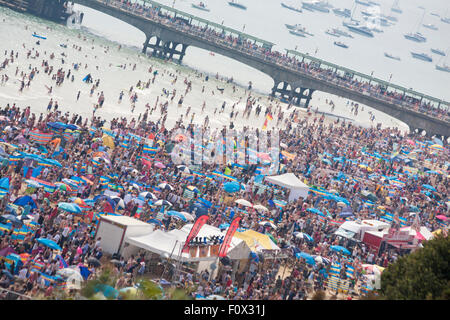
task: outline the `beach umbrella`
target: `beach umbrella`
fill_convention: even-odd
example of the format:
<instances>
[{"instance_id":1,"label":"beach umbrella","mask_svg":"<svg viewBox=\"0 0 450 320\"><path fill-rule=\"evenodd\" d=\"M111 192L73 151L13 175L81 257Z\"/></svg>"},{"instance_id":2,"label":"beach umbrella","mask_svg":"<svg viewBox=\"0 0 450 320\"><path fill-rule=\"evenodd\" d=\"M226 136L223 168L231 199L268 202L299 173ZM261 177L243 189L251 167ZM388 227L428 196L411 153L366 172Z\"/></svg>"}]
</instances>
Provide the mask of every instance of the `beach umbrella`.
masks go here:
<instances>
[{"instance_id":1,"label":"beach umbrella","mask_svg":"<svg viewBox=\"0 0 450 320\"><path fill-rule=\"evenodd\" d=\"M166 215L178 218L186 222L187 222L187 220L185 216L179 212L177 211L172 211L174 210L166 212Z\"/></svg>"},{"instance_id":2,"label":"beach umbrella","mask_svg":"<svg viewBox=\"0 0 450 320\"><path fill-rule=\"evenodd\" d=\"M223 188L226 192L231 193L237 192L241 189L241 185L237 182L226 182L225 184L224 182Z\"/></svg>"},{"instance_id":3,"label":"beach umbrella","mask_svg":"<svg viewBox=\"0 0 450 320\"><path fill-rule=\"evenodd\" d=\"M147 221L147 223L152 224L156 224L162 226L163 224L161 223L163 222L157 219L151 219Z\"/></svg>"},{"instance_id":4,"label":"beach umbrella","mask_svg":"<svg viewBox=\"0 0 450 320\"><path fill-rule=\"evenodd\" d=\"M0 188L5 190L9 190L10 186L9 179L8 177L3 177L5 178L0 179Z\"/></svg>"},{"instance_id":5,"label":"beach umbrella","mask_svg":"<svg viewBox=\"0 0 450 320\"><path fill-rule=\"evenodd\" d=\"M30 187L34 188L38 188L42 187L41 184L40 184L36 181L29 179L25 180L25 181L28 185Z\"/></svg>"},{"instance_id":6,"label":"beach umbrella","mask_svg":"<svg viewBox=\"0 0 450 320\"><path fill-rule=\"evenodd\" d=\"M108 299L116 299L119 295L119 291L111 286L103 284L97 284L94 288L94 292L104 294L102 295Z\"/></svg>"},{"instance_id":7,"label":"beach umbrella","mask_svg":"<svg viewBox=\"0 0 450 320\"><path fill-rule=\"evenodd\" d=\"M92 266L97 267L101 266L101 262L96 258L94 257L90 257L87 259L87 263L90 265L94 265Z\"/></svg>"},{"instance_id":8,"label":"beach umbrella","mask_svg":"<svg viewBox=\"0 0 450 320\"><path fill-rule=\"evenodd\" d=\"M244 199L237 199L239 200L235 200L235 204L236 203L240 204L244 206L251 207L254 205L248 201Z\"/></svg>"},{"instance_id":9,"label":"beach umbrella","mask_svg":"<svg viewBox=\"0 0 450 320\"><path fill-rule=\"evenodd\" d=\"M330 264L331 262L330 260L321 256L315 256L314 259L317 263L326 264Z\"/></svg>"},{"instance_id":10,"label":"beach umbrella","mask_svg":"<svg viewBox=\"0 0 450 320\"><path fill-rule=\"evenodd\" d=\"M121 208L123 209L125 208L125 204L123 200L122 198L121 200L121 198L117 196L114 196L110 198L115 202L115 206L114 206L117 210L117 208Z\"/></svg>"},{"instance_id":11,"label":"beach umbrella","mask_svg":"<svg viewBox=\"0 0 450 320\"><path fill-rule=\"evenodd\" d=\"M275 226L272 222L268 221L263 221L259 222L259 225L261 225L265 227L270 227L274 229L277 229L276 224Z\"/></svg>"},{"instance_id":12,"label":"beach umbrella","mask_svg":"<svg viewBox=\"0 0 450 320\"><path fill-rule=\"evenodd\" d=\"M231 225L228 223L221 223L223 224L219 225L219 229L226 229Z\"/></svg>"},{"instance_id":13,"label":"beach umbrella","mask_svg":"<svg viewBox=\"0 0 450 320\"><path fill-rule=\"evenodd\" d=\"M330 246L330 249L334 251L341 252L345 254L349 255L352 253L349 250L344 247L336 245L332 245L334 246Z\"/></svg>"},{"instance_id":14,"label":"beach umbrella","mask_svg":"<svg viewBox=\"0 0 450 320\"><path fill-rule=\"evenodd\" d=\"M155 162L154 165L156 167L162 169L166 168L166 167L163 163L159 162Z\"/></svg>"},{"instance_id":15,"label":"beach umbrella","mask_svg":"<svg viewBox=\"0 0 450 320\"><path fill-rule=\"evenodd\" d=\"M81 213L82 211L81 207L75 203L60 202L59 204L58 202L58 208L64 211L71 213Z\"/></svg>"},{"instance_id":16,"label":"beach umbrella","mask_svg":"<svg viewBox=\"0 0 450 320\"><path fill-rule=\"evenodd\" d=\"M301 232L294 232L293 235L297 238L301 239L305 239L309 241L314 241L314 239L309 235L305 233Z\"/></svg>"},{"instance_id":17,"label":"beach umbrella","mask_svg":"<svg viewBox=\"0 0 450 320\"><path fill-rule=\"evenodd\" d=\"M157 200L158 199L153 193L149 192L141 192L138 197L139 198L146 200L147 199Z\"/></svg>"},{"instance_id":18,"label":"beach umbrella","mask_svg":"<svg viewBox=\"0 0 450 320\"><path fill-rule=\"evenodd\" d=\"M190 221L194 221L195 219L196 218L189 213L185 212L180 212L181 214L185 216L186 219Z\"/></svg>"},{"instance_id":19,"label":"beach umbrella","mask_svg":"<svg viewBox=\"0 0 450 320\"><path fill-rule=\"evenodd\" d=\"M167 189L172 191L175 189L172 186L167 183L162 183L157 186L162 189Z\"/></svg>"},{"instance_id":20,"label":"beach umbrella","mask_svg":"<svg viewBox=\"0 0 450 320\"><path fill-rule=\"evenodd\" d=\"M443 215L439 215L435 217L437 218L437 219L445 221L449 220L449 218Z\"/></svg>"},{"instance_id":21,"label":"beach umbrella","mask_svg":"<svg viewBox=\"0 0 450 320\"><path fill-rule=\"evenodd\" d=\"M308 208L307 211L318 214L318 215L325 216L321 211L315 208Z\"/></svg>"},{"instance_id":22,"label":"beach umbrella","mask_svg":"<svg viewBox=\"0 0 450 320\"><path fill-rule=\"evenodd\" d=\"M114 140L111 136L104 134L106 135L103 135L102 139L103 143L105 146L110 148L113 149L115 148Z\"/></svg>"},{"instance_id":23,"label":"beach umbrella","mask_svg":"<svg viewBox=\"0 0 450 320\"><path fill-rule=\"evenodd\" d=\"M155 202L154 201L154 205L159 206L172 206L172 205L169 201L165 200L159 200Z\"/></svg>"},{"instance_id":24,"label":"beach umbrella","mask_svg":"<svg viewBox=\"0 0 450 320\"><path fill-rule=\"evenodd\" d=\"M256 205L255 206L254 204L253 209L258 210L265 211L269 211L269 209L264 206L263 206L259 204Z\"/></svg>"},{"instance_id":25,"label":"beach umbrella","mask_svg":"<svg viewBox=\"0 0 450 320\"><path fill-rule=\"evenodd\" d=\"M32 209L36 209L37 207L37 206L33 199L29 196L23 196L18 198L12 203L19 206L26 206L27 204L31 206Z\"/></svg>"},{"instance_id":26,"label":"beach umbrella","mask_svg":"<svg viewBox=\"0 0 450 320\"><path fill-rule=\"evenodd\" d=\"M192 172L192 171L188 166L184 165L180 165L176 167L180 170L179 171L187 174L191 174Z\"/></svg>"},{"instance_id":27,"label":"beach umbrella","mask_svg":"<svg viewBox=\"0 0 450 320\"><path fill-rule=\"evenodd\" d=\"M299 252L294 255L299 259L302 258L306 260L306 263L313 265L317 264L314 258L314 257L309 254L305 252Z\"/></svg>"},{"instance_id":28,"label":"beach umbrella","mask_svg":"<svg viewBox=\"0 0 450 320\"><path fill-rule=\"evenodd\" d=\"M54 250L62 250L62 249L57 243L50 239L44 238L37 238L36 241L41 244L50 248Z\"/></svg>"},{"instance_id":29,"label":"beach umbrella","mask_svg":"<svg viewBox=\"0 0 450 320\"><path fill-rule=\"evenodd\" d=\"M436 191L436 190L433 186L426 184L424 184L421 186L432 191Z\"/></svg>"},{"instance_id":30,"label":"beach umbrella","mask_svg":"<svg viewBox=\"0 0 450 320\"><path fill-rule=\"evenodd\" d=\"M21 227L23 224L23 222L18 219L15 215L10 214L7 214L0 216L0 219L4 221L8 221L12 223L13 226L17 227Z\"/></svg>"}]
</instances>

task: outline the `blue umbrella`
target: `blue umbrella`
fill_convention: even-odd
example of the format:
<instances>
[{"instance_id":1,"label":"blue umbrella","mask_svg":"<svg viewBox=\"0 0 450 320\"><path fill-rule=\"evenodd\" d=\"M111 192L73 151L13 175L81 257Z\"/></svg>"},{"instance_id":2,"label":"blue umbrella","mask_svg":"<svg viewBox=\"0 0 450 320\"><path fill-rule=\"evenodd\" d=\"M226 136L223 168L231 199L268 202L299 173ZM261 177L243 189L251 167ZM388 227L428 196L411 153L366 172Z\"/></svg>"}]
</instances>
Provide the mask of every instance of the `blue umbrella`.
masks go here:
<instances>
[{"instance_id":1,"label":"blue umbrella","mask_svg":"<svg viewBox=\"0 0 450 320\"><path fill-rule=\"evenodd\" d=\"M298 252L300 253L296 253L295 256L300 259L301 258L305 259L308 264L315 265L316 263L314 259L314 257L309 254L305 252Z\"/></svg>"},{"instance_id":2,"label":"blue umbrella","mask_svg":"<svg viewBox=\"0 0 450 320\"><path fill-rule=\"evenodd\" d=\"M57 243L52 240L45 238L37 238L36 241L54 250L62 250L62 249Z\"/></svg>"},{"instance_id":3,"label":"blue umbrella","mask_svg":"<svg viewBox=\"0 0 450 320\"><path fill-rule=\"evenodd\" d=\"M2 189L9 190L10 186L9 179L8 177L3 177L5 178L0 179L0 188Z\"/></svg>"},{"instance_id":4,"label":"blue umbrella","mask_svg":"<svg viewBox=\"0 0 450 320\"><path fill-rule=\"evenodd\" d=\"M239 183L235 182L226 182L228 183L224 183L223 188L226 192L231 193L237 192L242 188Z\"/></svg>"},{"instance_id":5,"label":"blue umbrella","mask_svg":"<svg viewBox=\"0 0 450 320\"><path fill-rule=\"evenodd\" d=\"M308 208L307 211L318 214L322 216L325 216L325 214L324 214L319 210L315 208Z\"/></svg>"},{"instance_id":6,"label":"blue umbrella","mask_svg":"<svg viewBox=\"0 0 450 320\"><path fill-rule=\"evenodd\" d=\"M352 253L349 250L344 247L336 245L332 245L334 246L330 246L330 249L334 251L341 252L345 254L349 255Z\"/></svg>"},{"instance_id":7,"label":"blue umbrella","mask_svg":"<svg viewBox=\"0 0 450 320\"><path fill-rule=\"evenodd\" d=\"M58 208L67 212L74 213L81 213L82 211L81 207L74 203L61 202L59 203L58 204Z\"/></svg>"},{"instance_id":8,"label":"blue umbrella","mask_svg":"<svg viewBox=\"0 0 450 320\"><path fill-rule=\"evenodd\" d=\"M50 122L46 124L48 125L47 126L55 129L62 130L60 129L65 129L66 127L66 125L62 123L58 122Z\"/></svg>"},{"instance_id":9,"label":"blue umbrella","mask_svg":"<svg viewBox=\"0 0 450 320\"><path fill-rule=\"evenodd\" d=\"M36 209L37 207L37 206L33 199L29 196L23 196L18 198L12 203L19 206L25 206L28 204L30 205L32 209Z\"/></svg>"},{"instance_id":10,"label":"blue umbrella","mask_svg":"<svg viewBox=\"0 0 450 320\"><path fill-rule=\"evenodd\" d=\"M184 221L187 222L187 220L185 216L179 212L177 211L172 210L165 213L169 216L173 216L179 218Z\"/></svg>"},{"instance_id":11,"label":"blue umbrella","mask_svg":"<svg viewBox=\"0 0 450 320\"><path fill-rule=\"evenodd\" d=\"M200 203L208 208L212 207L212 203L211 202L207 200L202 198L199 198L197 199L199 203Z\"/></svg>"},{"instance_id":12,"label":"blue umbrella","mask_svg":"<svg viewBox=\"0 0 450 320\"><path fill-rule=\"evenodd\" d=\"M427 189L434 191L436 191L436 189L430 185L426 184L423 184L422 186Z\"/></svg>"}]
</instances>

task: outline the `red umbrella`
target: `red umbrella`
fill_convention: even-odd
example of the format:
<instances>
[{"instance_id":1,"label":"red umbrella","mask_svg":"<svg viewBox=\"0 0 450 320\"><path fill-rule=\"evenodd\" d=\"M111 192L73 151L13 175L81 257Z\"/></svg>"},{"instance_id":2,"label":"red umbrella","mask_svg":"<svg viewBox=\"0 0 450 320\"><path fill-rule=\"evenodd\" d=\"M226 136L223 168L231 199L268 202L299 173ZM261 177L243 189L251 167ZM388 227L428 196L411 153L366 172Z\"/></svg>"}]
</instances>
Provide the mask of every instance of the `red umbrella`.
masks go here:
<instances>
[{"instance_id":1,"label":"red umbrella","mask_svg":"<svg viewBox=\"0 0 450 320\"><path fill-rule=\"evenodd\" d=\"M103 211L109 213L114 213L114 210L110 204L111 203L105 202L103 205Z\"/></svg>"}]
</instances>

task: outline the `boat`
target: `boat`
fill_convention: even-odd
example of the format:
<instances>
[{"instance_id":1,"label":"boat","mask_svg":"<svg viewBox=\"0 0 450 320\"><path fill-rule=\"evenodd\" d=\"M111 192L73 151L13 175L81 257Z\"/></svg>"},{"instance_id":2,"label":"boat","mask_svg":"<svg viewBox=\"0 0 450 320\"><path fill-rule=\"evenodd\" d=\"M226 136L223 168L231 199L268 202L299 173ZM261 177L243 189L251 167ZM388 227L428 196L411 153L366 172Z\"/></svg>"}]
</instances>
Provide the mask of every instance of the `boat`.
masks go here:
<instances>
[{"instance_id":1,"label":"boat","mask_svg":"<svg viewBox=\"0 0 450 320\"><path fill-rule=\"evenodd\" d=\"M440 16L439 14L435 12L432 12L429 14L437 17L441 17Z\"/></svg>"},{"instance_id":2,"label":"boat","mask_svg":"<svg viewBox=\"0 0 450 320\"><path fill-rule=\"evenodd\" d=\"M332 35L330 36L340 37L340 34L336 33L333 29L328 29L324 32L327 34Z\"/></svg>"},{"instance_id":3,"label":"boat","mask_svg":"<svg viewBox=\"0 0 450 320\"><path fill-rule=\"evenodd\" d=\"M302 28L302 25L300 24L290 25L292 24L285 24L286 28L290 30L293 30Z\"/></svg>"},{"instance_id":4,"label":"boat","mask_svg":"<svg viewBox=\"0 0 450 320\"><path fill-rule=\"evenodd\" d=\"M450 66L446 65L447 64L443 64L441 65L437 65L435 66L437 70L448 72L450 72Z\"/></svg>"},{"instance_id":5,"label":"boat","mask_svg":"<svg viewBox=\"0 0 450 320\"><path fill-rule=\"evenodd\" d=\"M244 5L235 1L236 0L231 0L233 1L229 1L228 3L231 7L232 6L245 10L248 8Z\"/></svg>"},{"instance_id":6,"label":"boat","mask_svg":"<svg viewBox=\"0 0 450 320\"><path fill-rule=\"evenodd\" d=\"M392 22L396 22L398 21L397 17L393 16L384 16L386 19Z\"/></svg>"},{"instance_id":7,"label":"boat","mask_svg":"<svg viewBox=\"0 0 450 320\"><path fill-rule=\"evenodd\" d=\"M353 36L347 32L339 29L337 28L333 28L332 31L337 34L341 36L347 37L349 38L353 38Z\"/></svg>"},{"instance_id":8,"label":"boat","mask_svg":"<svg viewBox=\"0 0 450 320\"><path fill-rule=\"evenodd\" d=\"M349 17L351 16L351 10L350 10L346 8L340 9L341 8L336 8L334 9L333 10L334 14L338 16Z\"/></svg>"},{"instance_id":9,"label":"boat","mask_svg":"<svg viewBox=\"0 0 450 320\"><path fill-rule=\"evenodd\" d=\"M372 6L380 6L380 3L372 1L369 1L369 4Z\"/></svg>"},{"instance_id":10,"label":"boat","mask_svg":"<svg viewBox=\"0 0 450 320\"><path fill-rule=\"evenodd\" d=\"M206 7L206 5L202 2L197 3L199 4L192 3L192 7L200 10L209 12L210 10L210 9Z\"/></svg>"},{"instance_id":11,"label":"boat","mask_svg":"<svg viewBox=\"0 0 450 320\"><path fill-rule=\"evenodd\" d=\"M384 55L389 58L392 59L400 61L401 60L400 57L391 55L391 54L385 52Z\"/></svg>"},{"instance_id":12,"label":"boat","mask_svg":"<svg viewBox=\"0 0 450 320\"><path fill-rule=\"evenodd\" d=\"M400 9L398 2L399 4L399 0L396 0L391 8L391 11L398 13L402 13L401 7Z\"/></svg>"},{"instance_id":13,"label":"boat","mask_svg":"<svg viewBox=\"0 0 450 320\"><path fill-rule=\"evenodd\" d=\"M301 25L297 26L299 27L294 28L289 31L290 33L297 36L306 37L307 35L311 36L315 36L314 35L308 32L305 27L301 27Z\"/></svg>"},{"instance_id":14,"label":"boat","mask_svg":"<svg viewBox=\"0 0 450 320\"><path fill-rule=\"evenodd\" d=\"M359 0L354 1L358 4L360 4L366 6L371 6L370 2L369 1Z\"/></svg>"},{"instance_id":15,"label":"boat","mask_svg":"<svg viewBox=\"0 0 450 320\"><path fill-rule=\"evenodd\" d=\"M301 13L303 12L301 8L299 8L285 4L286 3L281 3L281 6L288 9Z\"/></svg>"},{"instance_id":16,"label":"boat","mask_svg":"<svg viewBox=\"0 0 450 320\"><path fill-rule=\"evenodd\" d=\"M361 11L361 14L368 17L374 16L375 15L371 12L367 11Z\"/></svg>"},{"instance_id":17,"label":"boat","mask_svg":"<svg viewBox=\"0 0 450 320\"><path fill-rule=\"evenodd\" d=\"M445 17L441 18L441 21L445 23L450 24L450 17Z\"/></svg>"},{"instance_id":18,"label":"boat","mask_svg":"<svg viewBox=\"0 0 450 320\"><path fill-rule=\"evenodd\" d=\"M335 40L334 45L344 48L348 48L348 45L345 44L341 42L336 42Z\"/></svg>"},{"instance_id":19,"label":"boat","mask_svg":"<svg viewBox=\"0 0 450 320\"><path fill-rule=\"evenodd\" d=\"M435 25L431 24L423 24L423 26L429 29L434 30L438 30L438 29Z\"/></svg>"},{"instance_id":20,"label":"boat","mask_svg":"<svg viewBox=\"0 0 450 320\"><path fill-rule=\"evenodd\" d=\"M432 62L432 57L424 53L419 53L411 52L411 53L414 58L430 62Z\"/></svg>"},{"instance_id":21,"label":"boat","mask_svg":"<svg viewBox=\"0 0 450 320\"><path fill-rule=\"evenodd\" d=\"M446 56L446 53L438 49L431 48L431 52L432 52L439 55L444 56Z\"/></svg>"},{"instance_id":22,"label":"boat","mask_svg":"<svg viewBox=\"0 0 450 320\"><path fill-rule=\"evenodd\" d=\"M345 26L351 31L356 33L370 37L374 37L374 35L373 33L368 27L360 25L358 22L345 22L344 20L343 25Z\"/></svg>"},{"instance_id":23,"label":"boat","mask_svg":"<svg viewBox=\"0 0 450 320\"><path fill-rule=\"evenodd\" d=\"M404 36L406 39L418 42L426 42L426 37L424 37L421 33L417 32L415 33L409 33L404 35Z\"/></svg>"},{"instance_id":24,"label":"boat","mask_svg":"<svg viewBox=\"0 0 450 320\"><path fill-rule=\"evenodd\" d=\"M315 1L307 2L303 1L302 4L302 8L303 8L310 11L317 11L327 13L330 11L328 7L329 5L327 2L323 1Z\"/></svg>"}]
</instances>

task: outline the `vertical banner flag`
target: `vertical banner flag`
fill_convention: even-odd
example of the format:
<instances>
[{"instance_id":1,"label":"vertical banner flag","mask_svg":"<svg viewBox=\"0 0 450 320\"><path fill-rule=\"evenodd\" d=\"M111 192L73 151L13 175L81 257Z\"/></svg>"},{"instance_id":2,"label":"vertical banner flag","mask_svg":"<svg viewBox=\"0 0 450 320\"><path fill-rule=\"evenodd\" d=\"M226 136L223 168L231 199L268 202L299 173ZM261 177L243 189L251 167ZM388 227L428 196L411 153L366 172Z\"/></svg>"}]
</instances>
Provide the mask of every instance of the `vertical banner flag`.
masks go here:
<instances>
[{"instance_id":1,"label":"vertical banner flag","mask_svg":"<svg viewBox=\"0 0 450 320\"><path fill-rule=\"evenodd\" d=\"M233 236L239 226L240 221L242 217L236 217L231 223L227 231L226 235L222 244L219 250L219 257L225 257L227 253L229 247Z\"/></svg>"},{"instance_id":2,"label":"vertical banner flag","mask_svg":"<svg viewBox=\"0 0 450 320\"><path fill-rule=\"evenodd\" d=\"M209 215L202 215L196 220L189 234L186 239L186 241L183 247L182 252L185 253L189 253L189 244L191 240L195 238L202 227L207 221L209 217L207 216Z\"/></svg>"}]
</instances>

